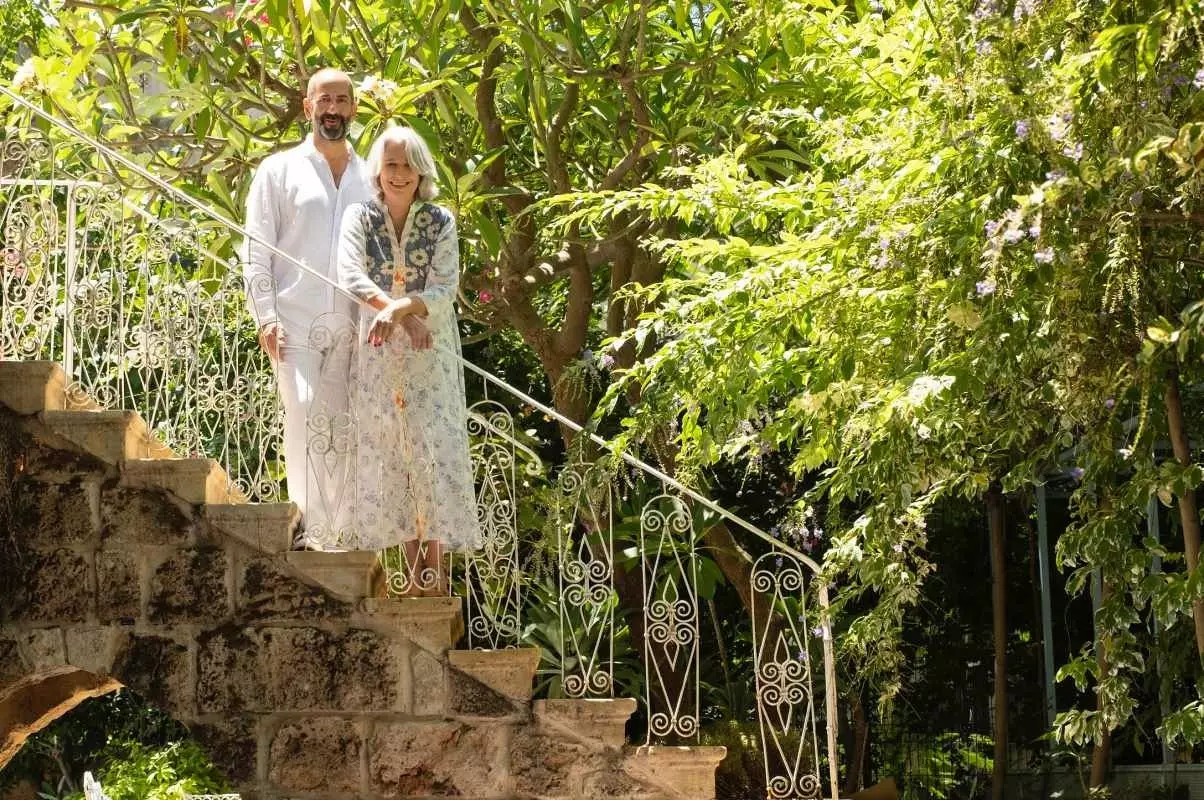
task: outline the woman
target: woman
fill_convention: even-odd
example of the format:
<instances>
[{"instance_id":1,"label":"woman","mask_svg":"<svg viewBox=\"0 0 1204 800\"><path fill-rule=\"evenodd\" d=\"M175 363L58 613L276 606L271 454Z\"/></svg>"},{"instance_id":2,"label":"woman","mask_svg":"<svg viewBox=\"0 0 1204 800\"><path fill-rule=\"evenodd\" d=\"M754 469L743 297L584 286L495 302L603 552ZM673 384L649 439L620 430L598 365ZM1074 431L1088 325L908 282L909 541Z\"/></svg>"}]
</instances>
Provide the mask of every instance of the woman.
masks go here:
<instances>
[{"instance_id":1,"label":"woman","mask_svg":"<svg viewBox=\"0 0 1204 800\"><path fill-rule=\"evenodd\" d=\"M377 199L348 207L342 221L338 266L339 282L377 312L374 317L362 308L350 388L357 440L353 506L356 521L344 547L375 551L403 544L407 565L401 582L406 594L447 594L444 549L470 550L480 546L481 530L477 515L466 424L467 416L454 302L458 281L458 249L454 219L447 209L430 202L437 194L434 159L423 140L411 128L390 127L374 142L367 161L368 179Z\"/></svg>"}]
</instances>

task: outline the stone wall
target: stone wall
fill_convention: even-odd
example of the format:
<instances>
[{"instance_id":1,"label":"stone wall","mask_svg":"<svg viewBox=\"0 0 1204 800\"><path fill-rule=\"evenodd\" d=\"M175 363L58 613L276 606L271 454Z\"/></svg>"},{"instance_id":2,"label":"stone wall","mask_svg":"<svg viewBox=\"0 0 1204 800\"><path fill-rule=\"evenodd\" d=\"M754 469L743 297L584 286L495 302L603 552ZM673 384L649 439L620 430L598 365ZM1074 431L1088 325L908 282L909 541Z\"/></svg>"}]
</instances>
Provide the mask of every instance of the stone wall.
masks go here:
<instances>
[{"instance_id":1,"label":"stone wall","mask_svg":"<svg viewBox=\"0 0 1204 800\"><path fill-rule=\"evenodd\" d=\"M0 407L0 722L6 698L12 708L30 701L18 688L75 667L94 681L113 678L186 724L245 798L383 798L451 796L483 798L712 797L715 754L704 754L702 787L683 770L679 751L651 752L623 751L612 719L603 729L577 718L550 723L534 718L528 699L450 666L447 654L462 629L458 599L399 600L339 598L311 582L279 552L265 552L245 530L235 534L221 525L223 513L129 478L122 464L108 463L61 442L33 416L18 416ZM47 721L44 714L31 722L10 712L6 761L28 734Z\"/></svg>"}]
</instances>

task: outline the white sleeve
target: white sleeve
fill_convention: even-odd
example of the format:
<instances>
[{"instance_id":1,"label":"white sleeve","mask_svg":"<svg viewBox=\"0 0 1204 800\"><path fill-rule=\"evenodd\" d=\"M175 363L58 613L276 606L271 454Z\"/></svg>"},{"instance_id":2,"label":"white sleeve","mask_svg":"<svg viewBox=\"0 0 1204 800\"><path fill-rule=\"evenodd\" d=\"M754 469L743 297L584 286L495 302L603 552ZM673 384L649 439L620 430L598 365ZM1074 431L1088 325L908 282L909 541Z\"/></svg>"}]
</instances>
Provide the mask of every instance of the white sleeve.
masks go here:
<instances>
[{"instance_id":1,"label":"white sleeve","mask_svg":"<svg viewBox=\"0 0 1204 800\"><path fill-rule=\"evenodd\" d=\"M260 167L253 177L246 204L245 228L250 235L244 242L242 251L243 273L246 286L247 307L260 328L277 321L275 276L273 270L273 254L264 244L278 246L279 223L271 170Z\"/></svg>"},{"instance_id":2,"label":"white sleeve","mask_svg":"<svg viewBox=\"0 0 1204 800\"><path fill-rule=\"evenodd\" d=\"M436 244L433 261L427 276L425 288L417 295L422 299L430 314L441 314L452 310L458 286L459 272L458 243L454 217L445 226Z\"/></svg>"},{"instance_id":3,"label":"white sleeve","mask_svg":"<svg viewBox=\"0 0 1204 800\"><path fill-rule=\"evenodd\" d=\"M340 231L337 264L337 273L339 284L362 300L369 300L385 294L364 271L365 255L365 240L364 207L360 204L353 204L347 208L343 214Z\"/></svg>"}]
</instances>

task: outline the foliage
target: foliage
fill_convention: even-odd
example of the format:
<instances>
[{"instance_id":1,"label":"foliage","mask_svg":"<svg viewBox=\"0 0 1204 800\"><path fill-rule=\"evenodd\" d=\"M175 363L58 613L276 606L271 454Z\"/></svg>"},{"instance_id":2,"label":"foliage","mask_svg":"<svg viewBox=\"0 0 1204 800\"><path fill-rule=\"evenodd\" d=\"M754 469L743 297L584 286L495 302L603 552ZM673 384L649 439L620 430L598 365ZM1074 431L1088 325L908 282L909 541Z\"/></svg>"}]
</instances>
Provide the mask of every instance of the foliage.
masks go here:
<instances>
[{"instance_id":1,"label":"foliage","mask_svg":"<svg viewBox=\"0 0 1204 800\"><path fill-rule=\"evenodd\" d=\"M219 793L228 789L228 785L197 744L190 741L178 741L159 748L146 747L135 742L110 745L110 760L97 776L110 800L182 800L185 794ZM68 796L66 800L83 800L82 791Z\"/></svg>"},{"instance_id":2,"label":"foliage","mask_svg":"<svg viewBox=\"0 0 1204 800\"><path fill-rule=\"evenodd\" d=\"M1167 457L1169 387L1183 385L1188 435L1199 442L1204 322L1199 245L1204 73L1199 64L1204 13L1198 0L872 0L861 2L778 0L748 6L677 1L566 3L309 3L251 1L227 5L139 2L63 13L17 82L29 96L138 152L144 161L230 214L237 214L250 162L300 136L300 85L318 64L346 65L361 80L360 142L393 118L415 125L439 150L441 178L465 238L464 310L473 334L516 373L541 376L557 410L599 427L700 484L765 461L785 465L772 503L825 530L825 565L846 615L839 644L854 679L888 699L899 691L905 624L935 569L927 523L942 503L979 503L989 490L1019 495L1054 478L1071 485L1073 522L1057 547L1070 592L1083 592L1097 571L1110 590L1095 621L1099 646L1071 659L1060 675L1098 696L1098 704L1062 715L1058 732L1072 744L1098 741L1137 713L1137 685L1160 657L1190 686L1200 676L1179 635L1204 587L1173 548L1142 535L1151 504L1190 497L1204 480L1199 458L1185 465ZM1164 740L1204 741L1204 704L1192 694L1161 722ZM1138 636L1139 627L1155 620L1170 636ZM707 541L729 584L740 577Z\"/></svg>"},{"instance_id":3,"label":"foliage","mask_svg":"<svg viewBox=\"0 0 1204 800\"><path fill-rule=\"evenodd\" d=\"M673 425L681 463L694 472L757 452L788 453L797 480L816 480L799 505L828 509L826 569L843 584L844 607L862 610L840 641L858 676L891 696L898 688L899 632L934 564L926 557L928 516L941 499L979 500L992 486L1012 492L1061 474L1074 484L1074 524L1058 544L1070 591L1081 592L1096 569L1111 590L1096 621L1107 667L1090 651L1062 671L1098 693L1098 708L1064 714L1059 730L1069 741L1093 741L1134 714L1133 680L1143 676L1159 643L1138 640L1132 629L1151 615L1171 628L1189 616L1200 579L1173 562L1159 575L1146 571L1152 555L1174 561L1171 551L1139 535L1151 496L1168 503L1197 489L1202 471L1166 460L1167 414L1161 399L1170 376L1190 387L1200 380L1194 333L1202 310L1191 302L1203 293L1193 233L1200 185L1198 131L1204 73L1198 73L1199 4L1052 0L1004 5L985 0L977 3L874 3L856 8L785 3L770 24L796 71L827 88L801 104L788 97L763 113L787 141L804 142L807 166L785 180L765 180L751 166L747 148L674 173L670 183L565 199L566 222L585 227L633 213L676 222L683 234L649 242L680 277L629 294L649 311L615 346L655 342L661 345L611 388L604 411L639 393L624 436L635 442ZM1163 721L1162 736L1199 741L1199 704L1192 701ZM1188 393L1186 419L1198 436L1197 396Z\"/></svg>"},{"instance_id":4,"label":"foliage","mask_svg":"<svg viewBox=\"0 0 1204 800\"><path fill-rule=\"evenodd\" d=\"M160 778L175 775L164 787L172 781L188 779L198 786L217 786L221 784L208 761L192 743L180 744L187 740L188 731L168 715L148 705L135 693L125 690L88 700L32 737L7 766L0 777L0 789L23 779L33 780L44 796L54 799L80 793L83 773L88 770L100 776L113 800L119 800L118 794L111 791L105 776L112 774L124 785L132 770L152 767ZM154 784L142 788L159 792L161 781L157 777ZM141 799L144 795L125 793L124 797Z\"/></svg>"}]
</instances>

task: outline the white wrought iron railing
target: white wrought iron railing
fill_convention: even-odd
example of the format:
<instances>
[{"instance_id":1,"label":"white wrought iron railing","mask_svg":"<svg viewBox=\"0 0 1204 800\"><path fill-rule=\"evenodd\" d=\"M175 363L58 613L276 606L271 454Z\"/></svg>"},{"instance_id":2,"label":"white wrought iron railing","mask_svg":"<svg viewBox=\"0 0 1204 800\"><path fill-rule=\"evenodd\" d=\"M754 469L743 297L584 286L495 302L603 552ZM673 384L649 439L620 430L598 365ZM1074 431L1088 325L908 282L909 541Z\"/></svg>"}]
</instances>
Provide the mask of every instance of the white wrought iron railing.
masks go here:
<instances>
[{"instance_id":1,"label":"white wrought iron railing","mask_svg":"<svg viewBox=\"0 0 1204 800\"><path fill-rule=\"evenodd\" d=\"M75 403L134 408L173 452L215 458L230 475L232 500L273 500L282 496L281 412L271 363L256 344L256 328L245 308L245 286L231 241L248 237L354 301L341 287L150 172L125 155L2 86L0 96L27 115L23 125L0 132L0 358L59 361L68 375L70 397ZM613 445L458 354L445 352L483 385L485 399L470 406L467 422L485 545L458 564L456 589L465 599L470 647L498 647L516 645L524 636L524 586L546 579L557 599L554 671L564 696L584 698L615 695L615 632L621 625L617 573L615 527L624 498L612 472L599 463L573 463L550 470L515 428L514 403L571 429L656 488L638 507L637 553L641 607L631 621L641 641L633 648L642 664L648 742L696 739L701 728L697 509L705 509L763 541L768 551L752 564L751 588L767 602L752 615L757 714L770 798L815 798L838 795L836 676L827 588L813 559L656 468ZM541 480L552 490L555 555L537 575L524 560L518 512L524 480ZM403 589L416 578L401 549L383 555L393 589ZM820 639L822 674L812 674L812 641ZM807 617L807 589L818 597L818 614ZM822 678L823 705L815 703L815 677Z\"/></svg>"}]
</instances>

